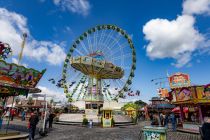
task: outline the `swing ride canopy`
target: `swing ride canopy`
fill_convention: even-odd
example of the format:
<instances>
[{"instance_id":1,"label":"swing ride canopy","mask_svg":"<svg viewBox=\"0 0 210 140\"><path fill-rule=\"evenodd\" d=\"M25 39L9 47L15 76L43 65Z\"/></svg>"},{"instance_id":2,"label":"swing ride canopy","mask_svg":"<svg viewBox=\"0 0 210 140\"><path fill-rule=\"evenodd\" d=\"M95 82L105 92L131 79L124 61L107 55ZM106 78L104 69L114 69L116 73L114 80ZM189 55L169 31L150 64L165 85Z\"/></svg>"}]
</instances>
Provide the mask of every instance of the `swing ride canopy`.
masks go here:
<instances>
[{"instance_id":1,"label":"swing ride canopy","mask_svg":"<svg viewBox=\"0 0 210 140\"><path fill-rule=\"evenodd\" d=\"M0 96L2 97L13 96L22 95L26 95L29 93L34 93L41 92L41 90L37 88L35 88L37 84L45 72L47 70L44 70L40 72L34 69L29 69L23 66L20 66L16 64L12 63L6 63L5 61L1 60L0 61Z\"/></svg>"},{"instance_id":2,"label":"swing ride canopy","mask_svg":"<svg viewBox=\"0 0 210 140\"><path fill-rule=\"evenodd\" d=\"M98 79L118 79L122 78L124 73L123 69L109 62L103 60L99 60L95 58L93 58L89 56L84 56L73 58L72 58L70 62L72 67L80 71L86 75L90 75Z\"/></svg>"}]
</instances>

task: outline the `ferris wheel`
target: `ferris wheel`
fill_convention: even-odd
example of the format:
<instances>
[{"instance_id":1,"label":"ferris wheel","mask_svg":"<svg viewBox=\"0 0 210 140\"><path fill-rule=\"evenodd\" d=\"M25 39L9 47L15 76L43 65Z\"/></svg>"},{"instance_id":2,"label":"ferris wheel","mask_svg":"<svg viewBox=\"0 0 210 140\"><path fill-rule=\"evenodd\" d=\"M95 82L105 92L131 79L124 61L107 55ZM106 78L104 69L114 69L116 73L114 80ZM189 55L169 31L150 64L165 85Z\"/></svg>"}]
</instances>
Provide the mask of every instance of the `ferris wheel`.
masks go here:
<instances>
[{"instance_id":1,"label":"ferris wheel","mask_svg":"<svg viewBox=\"0 0 210 140\"><path fill-rule=\"evenodd\" d=\"M98 26L89 29L77 38L74 42L69 51L65 59L63 67L62 78L59 82L60 86L64 88L64 92L69 101L80 100L87 100L91 92L91 100L96 97L95 94L99 94L103 97L96 96L102 100L117 100L120 98L124 98L126 93L129 91L132 80L134 76L134 72L136 68L136 52L133 44L131 39L127 33L122 29L114 25L96 25Z\"/></svg>"}]
</instances>

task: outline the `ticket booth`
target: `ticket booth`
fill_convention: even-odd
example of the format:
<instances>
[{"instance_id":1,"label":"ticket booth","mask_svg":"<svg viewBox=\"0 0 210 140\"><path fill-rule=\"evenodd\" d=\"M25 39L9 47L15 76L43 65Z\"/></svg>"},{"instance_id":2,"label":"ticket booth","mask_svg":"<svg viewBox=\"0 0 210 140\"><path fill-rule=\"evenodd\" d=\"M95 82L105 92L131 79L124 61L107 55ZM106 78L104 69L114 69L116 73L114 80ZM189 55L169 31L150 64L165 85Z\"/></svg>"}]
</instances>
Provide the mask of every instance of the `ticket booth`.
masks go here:
<instances>
[{"instance_id":1,"label":"ticket booth","mask_svg":"<svg viewBox=\"0 0 210 140\"><path fill-rule=\"evenodd\" d=\"M102 114L102 126L105 127L112 127L112 116L113 118L112 113L112 109L106 108L107 109L103 109L102 112L103 116Z\"/></svg>"}]
</instances>

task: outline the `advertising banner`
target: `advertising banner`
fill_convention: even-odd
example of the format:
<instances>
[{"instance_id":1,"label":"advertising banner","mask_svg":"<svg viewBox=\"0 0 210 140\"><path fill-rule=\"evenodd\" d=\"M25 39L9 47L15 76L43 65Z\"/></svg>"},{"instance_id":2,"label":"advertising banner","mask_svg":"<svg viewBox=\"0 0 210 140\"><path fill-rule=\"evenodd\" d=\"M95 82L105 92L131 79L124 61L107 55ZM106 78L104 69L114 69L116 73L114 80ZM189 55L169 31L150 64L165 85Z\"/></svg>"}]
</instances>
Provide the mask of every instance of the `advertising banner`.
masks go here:
<instances>
[{"instance_id":1,"label":"advertising banner","mask_svg":"<svg viewBox=\"0 0 210 140\"><path fill-rule=\"evenodd\" d=\"M181 89L183 90L179 90L181 91L177 93L177 101L186 101L191 99L192 98L192 94L191 90L190 90L186 88Z\"/></svg>"},{"instance_id":2,"label":"advertising banner","mask_svg":"<svg viewBox=\"0 0 210 140\"><path fill-rule=\"evenodd\" d=\"M159 88L158 91L158 95L159 93L160 97L164 98L169 97L168 89L164 88Z\"/></svg>"},{"instance_id":3,"label":"advertising banner","mask_svg":"<svg viewBox=\"0 0 210 140\"><path fill-rule=\"evenodd\" d=\"M171 89L178 88L186 87L190 86L190 79L188 74L178 73L175 74L169 77L169 82Z\"/></svg>"}]
</instances>

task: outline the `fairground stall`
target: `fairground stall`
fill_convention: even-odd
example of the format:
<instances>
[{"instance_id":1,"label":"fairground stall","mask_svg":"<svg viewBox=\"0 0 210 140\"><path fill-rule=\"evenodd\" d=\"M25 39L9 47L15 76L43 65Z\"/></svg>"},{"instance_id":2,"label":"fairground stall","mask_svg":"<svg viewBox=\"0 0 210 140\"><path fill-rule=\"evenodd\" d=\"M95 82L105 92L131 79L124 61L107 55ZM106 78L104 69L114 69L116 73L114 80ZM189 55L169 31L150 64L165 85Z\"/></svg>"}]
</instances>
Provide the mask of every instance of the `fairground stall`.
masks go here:
<instances>
[{"instance_id":1,"label":"fairground stall","mask_svg":"<svg viewBox=\"0 0 210 140\"><path fill-rule=\"evenodd\" d=\"M172 110L175 106L173 105L168 101L167 100L160 97L152 97L151 101L150 99L151 103L152 104L149 104L147 108L148 108L148 111L150 115L156 113L161 114L159 113L167 114L165 113L169 113L171 112L171 108Z\"/></svg>"},{"instance_id":2,"label":"fairground stall","mask_svg":"<svg viewBox=\"0 0 210 140\"><path fill-rule=\"evenodd\" d=\"M11 108L8 109L11 109L6 111L11 111L14 103L14 97L16 96L23 95L27 96L29 92L30 93L33 93L40 92L40 90L36 88L35 87L41 78L45 71L44 69L42 72L40 72L34 69L29 69L22 66L17 65L13 63L6 63L5 61L1 60L0 61L0 98L4 100L3 103L1 112L6 112L5 108L6 106L5 104L8 97L13 97L13 99ZM10 115L7 123L7 127L6 127L7 129L9 125ZM6 128L6 132L7 134L7 130Z\"/></svg>"},{"instance_id":3,"label":"fairground stall","mask_svg":"<svg viewBox=\"0 0 210 140\"><path fill-rule=\"evenodd\" d=\"M12 55L12 51L10 47L7 43L0 42L0 97L2 101L2 103L0 111L0 125L5 124L6 128L4 133L3 129L1 134L0 132L0 137L4 137L4 138L10 135L15 135L19 136L19 132L8 132L8 131L11 115L13 119L13 116L11 112L14 112L14 108L13 110L14 104L14 97L16 96L23 95L27 96L29 92L30 93L36 93L42 91L36 88L35 88L37 84L46 70L44 70L40 72L34 69L29 69L23 66L18 65L13 63L8 63L4 60L8 57ZM13 97L12 103L10 108L8 109L5 104L7 100L9 97ZM26 34L25 33L23 37L24 37L22 45L22 49L20 54L18 63L20 63L21 57L22 59L22 54L26 36ZM3 118L7 112L10 112L6 123L3 123Z\"/></svg>"},{"instance_id":4,"label":"fairground stall","mask_svg":"<svg viewBox=\"0 0 210 140\"><path fill-rule=\"evenodd\" d=\"M203 122L204 118L209 118L210 116L210 85L190 85L190 80L189 75L181 73L177 73L169 77L169 81L170 85L172 91L170 92L173 96L172 103L178 107L172 111L175 111L180 112L180 118L182 125L183 132L184 130L188 130L197 132L199 131L199 127Z\"/></svg>"}]
</instances>

